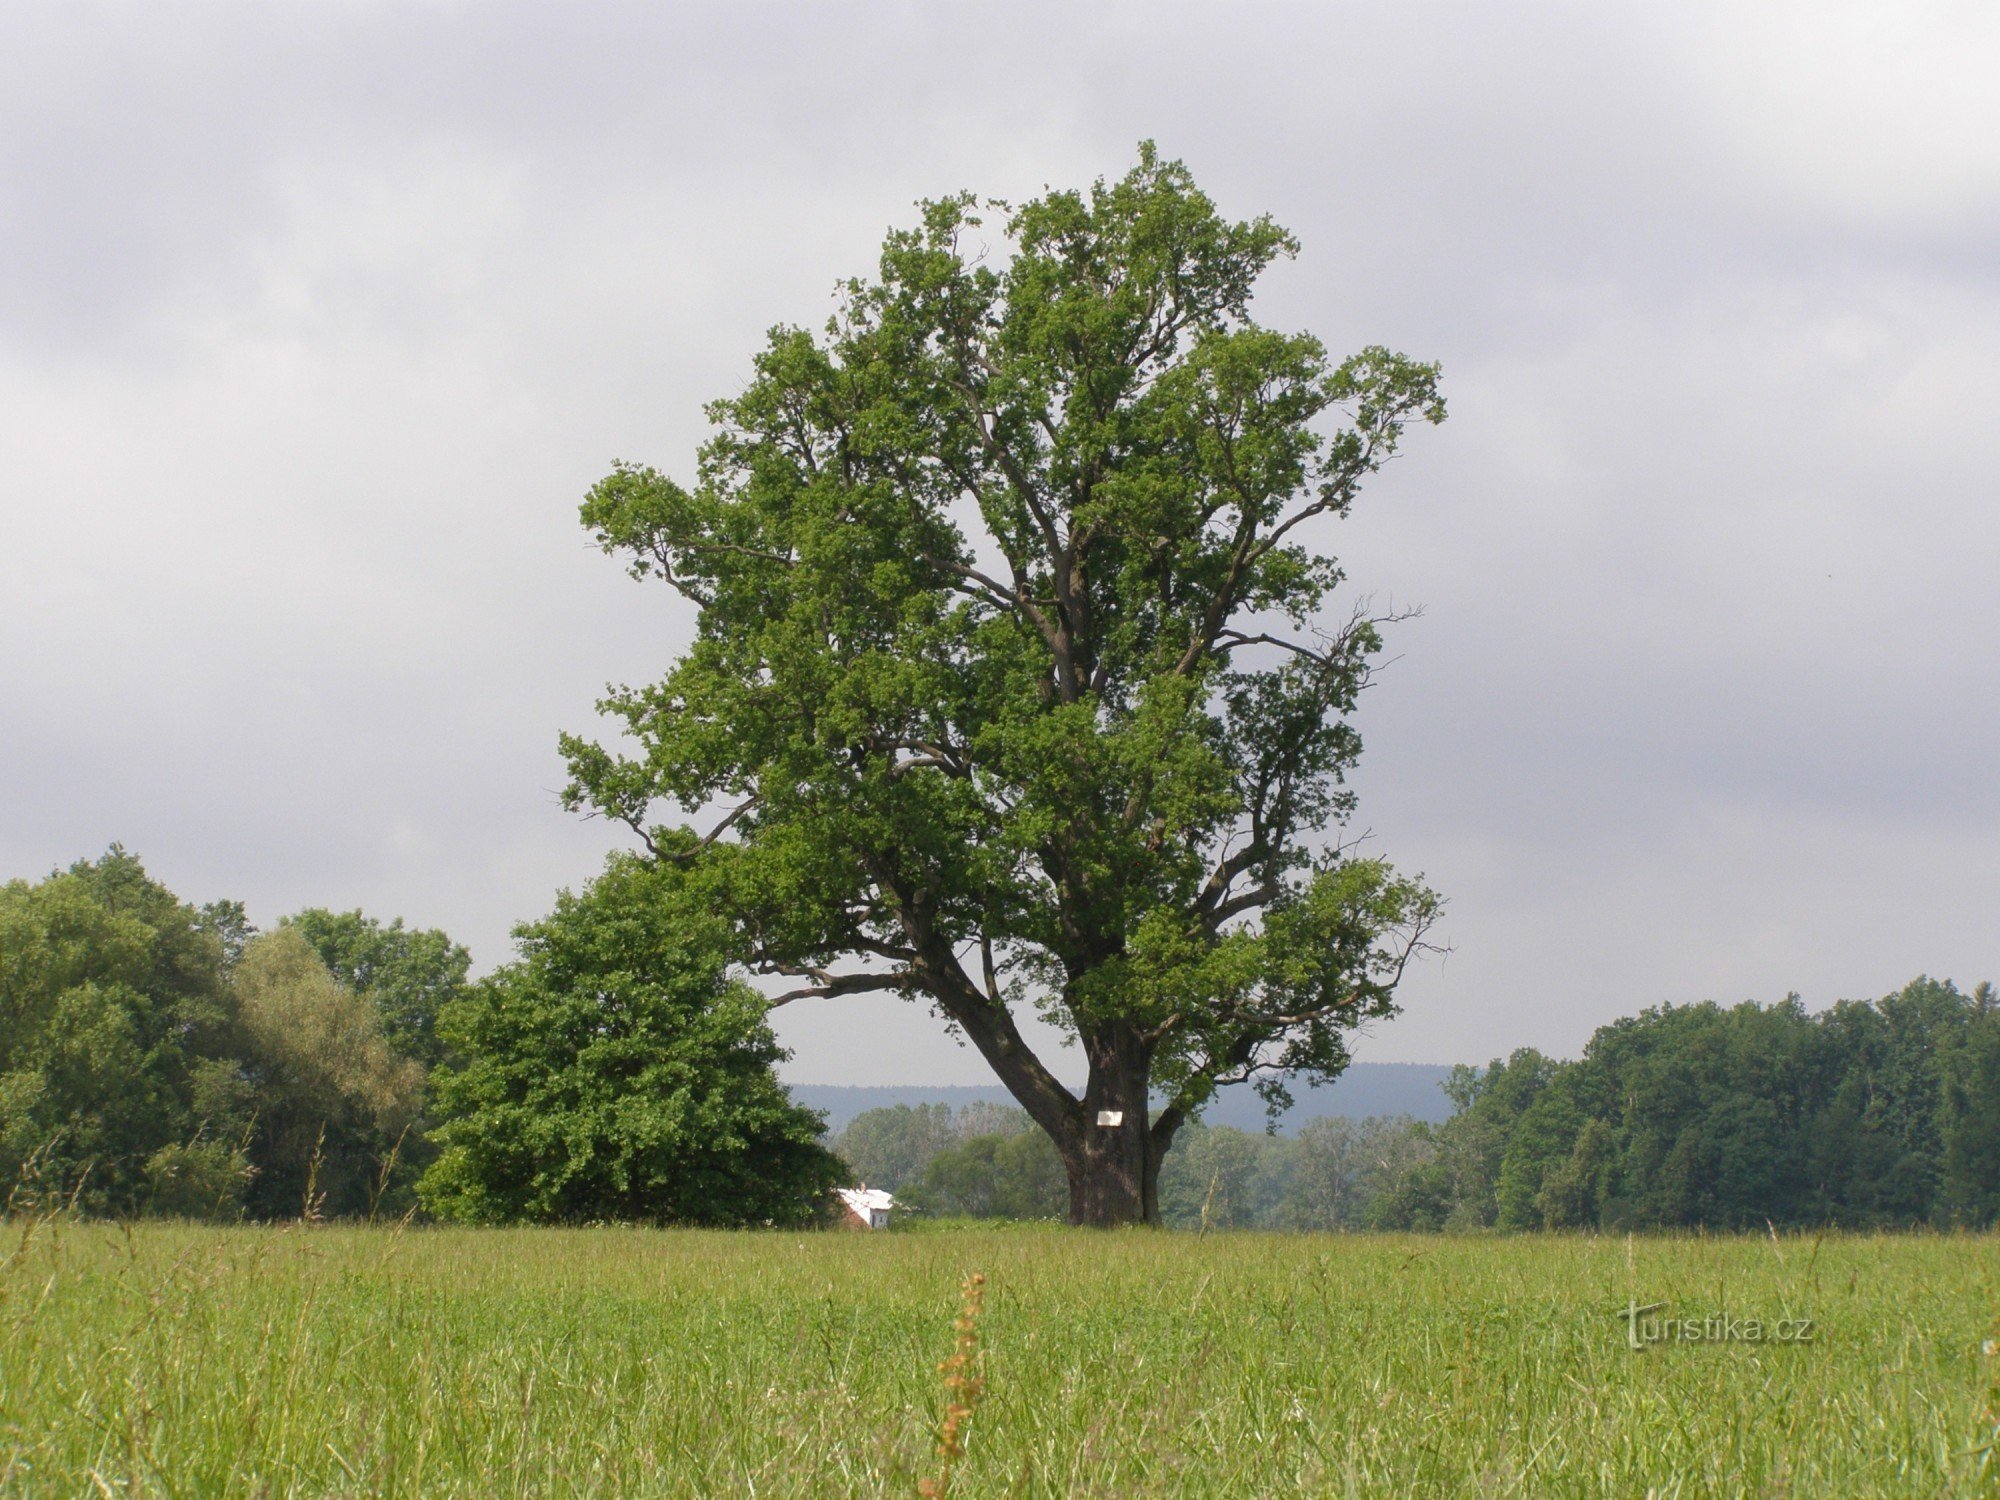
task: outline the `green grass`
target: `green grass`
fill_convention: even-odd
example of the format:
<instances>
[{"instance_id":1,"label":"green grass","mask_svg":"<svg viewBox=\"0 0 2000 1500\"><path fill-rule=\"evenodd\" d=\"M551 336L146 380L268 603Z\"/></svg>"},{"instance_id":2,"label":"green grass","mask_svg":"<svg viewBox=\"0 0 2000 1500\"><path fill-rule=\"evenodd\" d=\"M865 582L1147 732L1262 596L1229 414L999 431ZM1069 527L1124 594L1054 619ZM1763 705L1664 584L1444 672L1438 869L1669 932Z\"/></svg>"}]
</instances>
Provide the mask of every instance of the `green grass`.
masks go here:
<instances>
[{"instance_id":1,"label":"green grass","mask_svg":"<svg viewBox=\"0 0 2000 1500\"><path fill-rule=\"evenodd\" d=\"M935 1465L932 1447L964 1272L987 1274L983 1367L988 1381L951 1494L1884 1495L2000 1492L1994 1437L2000 1361L1981 1346L2000 1335L2000 1241L1992 1237L1578 1238L1299 1237L1038 1231L889 1234L214 1228L16 1221L0 1226L0 1494L910 1494ZM1618 1309L1634 1297L1682 1316L1812 1317L1811 1344L1627 1347Z\"/></svg>"}]
</instances>

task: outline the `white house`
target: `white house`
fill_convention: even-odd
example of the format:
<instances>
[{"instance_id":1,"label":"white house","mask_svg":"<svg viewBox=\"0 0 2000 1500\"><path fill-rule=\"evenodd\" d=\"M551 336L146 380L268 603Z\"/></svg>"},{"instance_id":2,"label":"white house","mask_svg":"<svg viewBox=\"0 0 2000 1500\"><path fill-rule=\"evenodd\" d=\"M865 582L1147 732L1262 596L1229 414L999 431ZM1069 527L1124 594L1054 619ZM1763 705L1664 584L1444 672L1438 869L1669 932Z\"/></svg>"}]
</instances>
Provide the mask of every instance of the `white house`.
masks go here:
<instances>
[{"instance_id":1,"label":"white house","mask_svg":"<svg viewBox=\"0 0 2000 1500\"><path fill-rule=\"evenodd\" d=\"M867 1188L865 1184L857 1188L840 1188L837 1192L847 1211L847 1227L871 1229L887 1228L894 1201L891 1194L884 1190Z\"/></svg>"}]
</instances>

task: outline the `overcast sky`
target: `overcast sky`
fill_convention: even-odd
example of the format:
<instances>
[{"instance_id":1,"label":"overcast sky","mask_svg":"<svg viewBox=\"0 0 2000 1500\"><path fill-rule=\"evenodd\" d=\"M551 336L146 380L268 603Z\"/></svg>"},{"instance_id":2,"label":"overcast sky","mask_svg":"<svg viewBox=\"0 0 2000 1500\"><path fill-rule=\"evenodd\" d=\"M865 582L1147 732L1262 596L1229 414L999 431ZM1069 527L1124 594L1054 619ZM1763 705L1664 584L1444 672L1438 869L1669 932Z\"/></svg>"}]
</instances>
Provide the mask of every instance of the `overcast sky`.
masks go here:
<instances>
[{"instance_id":1,"label":"overcast sky","mask_svg":"<svg viewBox=\"0 0 2000 1500\"><path fill-rule=\"evenodd\" d=\"M691 635L686 608L589 547L575 504L616 457L690 473L705 400L737 389L766 326L819 320L917 198L965 188L1013 199L1123 171L1154 137L1234 216L1270 212L1304 241L1259 300L1265 322L1442 361L1452 420L1417 435L1333 539L1360 589L1427 611L1392 637L1393 665L1363 703L1362 819L1382 852L1447 894L1449 955L1407 982L1404 1012L1358 1044L1368 1060L1477 1061L1525 1044L1572 1054L1599 1023L1661 1001L1877 996L1915 975L2000 978L2000 418L2000 9L1988 3L1103 5L362 3L15 4L0 11L0 873L31 878L120 840L185 899L243 898L259 923L317 904L444 927L488 967L508 956L508 927L591 875L615 836L560 810L557 731L590 729L604 684L657 677ZM878 997L780 1011L794 1079L828 1082L985 1082L984 1068L920 1010Z\"/></svg>"}]
</instances>

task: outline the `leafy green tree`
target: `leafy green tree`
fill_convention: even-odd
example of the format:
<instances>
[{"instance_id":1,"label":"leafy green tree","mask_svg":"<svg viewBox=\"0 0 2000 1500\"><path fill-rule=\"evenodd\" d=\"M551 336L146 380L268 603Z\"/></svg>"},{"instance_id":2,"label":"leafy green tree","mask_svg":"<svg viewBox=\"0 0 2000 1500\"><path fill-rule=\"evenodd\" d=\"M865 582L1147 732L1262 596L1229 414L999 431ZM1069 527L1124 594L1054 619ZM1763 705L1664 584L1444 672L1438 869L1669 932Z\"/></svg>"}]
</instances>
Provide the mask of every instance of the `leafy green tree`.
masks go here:
<instances>
[{"instance_id":1,"label":"leafy green tree","mask_svg":"<svg viewBox=\"0 0 2000 1500\"><path fill-rule=\"evenodd\" d=\"M1298 1134L1286 1196L1276 1225L1305 1231L1367 1228L1379 1202L1400 1193L1409 1174L1429 1164L1436 1152L1429 1131L1407 1116L1354 1119L1329 1116L1309 1121Z\"/></svg>"},{"instance_id":2,"label":"leafy green tree","mask_svg":"<svg viewBox=\"0 0 2000 1500\"><path fill-rule=\"evenodd\" d=\"M1350 1027L1392 1011L1397 980L1437 915L1435 895L1329 837L1350 816L1360 739L1349 719L1381 637L1364 609L1329 627L1324 611L1344 576L1322 541L1412 423L1442 419L1436 369L1376 347L1337 362L1314 337L1260 327L1248 310L1259 275L1296 242L1268 218L1234 223L1149 144L1128 176L1085 192L1053 191L989 223L970 195L924 204L920 225L887 238L876 279L850 281L826 334L776 329L743 392L708 408L715 428L691 488L644 467L621 466L590 493L581 514L601 544L699 606L697 641L658 685L617 692L602 705L637 746L629 755L566 736L570 802L628 822L657 860L694 866L713 906L731 915L751 969L803 979L780 1000L886 990L925 1000L973 1044L1061 1154L1075 1222L1158 1220L1158 1170L1175 1133L1224 1083L1341 1071ZM1016 1027L1015 1006L1032 1005L1078 1041L1089 1072L1080 1096L1056 1079ZM660 802L712 817L707 833L655 821Z\"/></svg>"},{"instance_id":3,"label":"leafy green tree","mask_svg":"<svg viewBox=\"0 0 2000 1500\"><path fill-rule=\"evenodd\" d=\"M1631 1190L1623 1211L1639 1224L1757 1227L1766 1221L1801 1222L1810 1215L1805 1125L1811 1116L1817 1083L1815 1023L1792 997L1769 1008L1748 1002L1727 1009L1712 1003L1654 1008L1599 1030L1586 1052L1585 1067L1608 1076L1610 1091L1621 1101L1622 1177Z\"/></svg>"},{"instance_id":4,"label":"leafy green tree","mask_svg":"<svg viewBox=\"0 0 2000 1500\"><path fill-rule=\"evenodd\" d=\"M1207 1224L1220 1228L1249 1228L1273 1224L1288 1187L1295 1145L1293 1141L1225 1126L1207 1127L1196 1124L1181 1132L1161 1171L1159 1192L1163 1221L1182 1228Z\"/></svg>"},{"instance_id":5,"label":"leafy green tree","mask_svg":"<svg viewBox=\"0 0 2000 1500\"><path fill-rule=\"evenodd\" d=\"M975 1100L961 1106L951 1124L960 1141L983 1135L1011 1135L1034 1129L1033 1121L1019 1108L988 1100Z\"/></svg>"},{"instance_id":6,"label":"leafy green tree","mask_svg":"<svg viewBox=\"0 0 2000 1500\"><path fill-rule=\"evenodd\" d=\"M234 1003L224 973L224 948L197 912L149 877L138 859L115 844L104 856L32 884L18 879L0 887L0 1202L11 1193L67 1200L93 1211L130 1214L151 1207L158 1181L151 1165L167 1147L234 1142L247 1122L236 1091Z\"/></svg>"},{"instance_id":7,"label":"leafy green tree","mask_svg":"<svg viewBox=\"0 0 2000 1500\"><path fill-rule=\"evenodd\" d=\"M1805 1175L1813 1196L1812 1215L1822 1220L1853 1226L1909 1225L1926 1219L1938 1197L1943 1157L1948 1062L1964 1032L1964 998L1950 985L1921 979L1876 1002L1843 1001L1815 1020L1816 1064L1804 1142Z\"/></svg>"},{"instance_id":8,"label":"leafy green tree","mask_svg":"<svg viewBox=\"0 0 2000 1500\"><path fill-rule=\"evenodd\" d=\"M338 913L313 907L284 919L282 925L301 934L340 982L369 999L380 1011L388 1039L398 1051L430 1068L443 1058L437 1027L438 1013L465 988L470 964L469 952L438 929L406 929L400 916L386 925L358 910Z\"/></svg>"},{"instance_id":9,"label":"leafy green tree","mask_svg":"<svg viewBox=\"0 0 2000 1500\"><path fill-rule=\"evenodd\" d=\"M1585 1120L1570 1147L1567 1157L1545 1170L1533 1206L1542 1226L1553 1229L1589 1227L1599 1223L1610 1195L1617 1162L1617 1145L1611 1128L1604 1121L1593 1117Z\"/></svg>"},{"instance_id":10,"label":"leafy green tree","mask_svg":"<svg viewBox=\"0 0 2000 1500\"><path fill-rule=\"evenodd\" d=\"M1478 1217L1476 1200L1465 1193L1463 1180L1454 1172L1446 1154L1447 1131L1420 1121L1412 1133L1431 1148L1427 1156L1369 1197L1363 1215L1367 1228L1389 1231L1439 1231L1447 1228L1474 1229L1486 1222Z\"/></svg>"},{"instance_id":11,"label":"leafy green tree","mask_svg":"<svg viewBox=\"0 0 2000 1500\"><path fill-rule=\"evenodd\" d=\"M1948 1059L1945 1081L1944 1126L1937 1217L1940 1222L1987 1228L2000 1221L2000 1009L1992 984L1983 982L1973 993L1963 1037Z\"/></svg>"},{"instance_id":12,"label":"leafy green tree","mask_svg":"<svg viewBox=\"0 0 2000 1500\"><path fill-rule=\"evenodd\" d=\"M199 1139L160 1147L147 1158L146 1169L150 1184L148 1207L155 1214L192 1219L232 1219L240 1216L255 1170L243 1146L220 1140Z\"/></svg>"},{"instance_id":13,"label":"leafy green tree","mask_svg":"<svg viewBox=\"0 0 2000 1500\"><path fill-rule=\"evenodd\" d=\"M955 1115L947 1104L902 1104L865 1111L854 1117L833 1143L833 1150L848 1164L856 1181L894 1192L908 1184L920 1183L932 1159L979 1136L1008 1136L1033 1127L1023 1111L982 1099L962 1106Z\"/></svg>"},{"instance_id":14,"label":"leafy green tree","mask_svg":"<svg viewBox=\"0 0 2000 1500\"><path fill-rule=\"evenodd\" d=\"M728 931L680 883L674 873L620 855L580 894L563 893L550 917L517 929L521 957L445 1007L442 1035L460 1059L433 1074L440 1154L419 1186L424 1202L443 1217L475 1222L616 1220L724 1225L807 1220L826 1191L847 1178L844 1165L820 1144L821 1118L793 1104L772 1070L784 1055L766 1024L764 998L726 975Z\"/></svg>"},{"instance_id":15,"label":"leafy green tree","mask_svg":"<svg viewBox=\"0 0 2000 1500\"><path fill-rule=\"evenodd\" d=\"M1522 1048L1482 1069L1456 1068L1445 1086L1459 1112L1435 1132L1436 1155L1429 1168L1402 1185L1410 1200L1393 1218L1403 1221L1397 1227L1471 1228L1495 1225L1502 1213L1501 1192L1508 1153L1514 1144L1516 1130L1564 1066L1531 1048Z\"/></svg>"},{"instance_id":16,"label":"leafy green tree","mask_svg":"<svg viewBox=\"0 0 2000 1500\"><path fill-rule=\"evenodd\" d=\"M1333 1230L1354 1227L1360 1223L1372 1175L1365 1133L1378 1121L1325 1116L1308 1122L1297 1135L1280 1223L1286 1228L1305 1230Z\"/></svg>"},{"instance_id":17,"label":"leafy green tree","mask_svg":"<svg viewBox=\"0 0 2000 1500\"><path fill-rule=\"evenodd\" d=\"M257 1089L258 1115L252 1155L258 1170L248 1206L262 1217L281 1217L308 1212L350 1217L374 1210L390 1186L405 1134L420 1110L425 1070L391 1046L377 1007L336 979L299 931L282 927L248 941L233 974L249 1073Z\"/></svg>"},{"instance_id":18,"label":"leafy green tree","mask_svg":"<svg viewBox=\"0 0 2000 1500\"><path fill-rule=\"evenodd\" d=\"M1588 1119L1576 1096L1577 1068L1556 1069L1547 1086L1541 1089L1527 1108L1510 1122L1495 1191L1495 1221L1502 1228L1520 1229L1542 1227L1544 1210L1542 1196L1546 1177L1571 1157L1578 1138Z\"/></svg>"},{"instance_id":19,"label":"leafy green tree","mask_svg":"<svg viewBox=\"0 0 2000 1500\"><path fill-rule=\"evenodd\" d=\"M245 906L241 901L225 899L206 903L199 908L196 923L197 928L215 937L222 947L225 970L233 968L240 959L247 944L257 933L257 929L249 920Z\"/></svg>"}]
</instances>

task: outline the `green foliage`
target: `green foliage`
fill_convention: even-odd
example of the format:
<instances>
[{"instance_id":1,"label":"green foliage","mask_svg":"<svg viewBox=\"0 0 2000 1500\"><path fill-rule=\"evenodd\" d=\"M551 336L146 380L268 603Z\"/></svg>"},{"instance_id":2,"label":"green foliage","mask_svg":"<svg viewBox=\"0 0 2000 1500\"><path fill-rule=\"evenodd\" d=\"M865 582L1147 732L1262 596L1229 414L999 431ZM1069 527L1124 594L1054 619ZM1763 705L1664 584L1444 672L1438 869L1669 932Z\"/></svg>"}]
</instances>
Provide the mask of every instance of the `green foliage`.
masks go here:
<instances>
[{"instance_id":1,"label":"green foliage","mask_svg":"<svg viewBox=\"0 0 2000 1500\"><path fill-rule=\"evenodd\" d=\"M1251 1133L1228 1127L1192 1127L1180 1133L1161 1170L1160 1193L1163 1222L1179 1228L1345 1231L1372 1227L1383 1203L1396 1199L1411 1176L1428 1168L1434 1153L1429 1128L1407 1117L1333 1118L1312 1120L1295 1138Z\"/></svg>"},{"instance_id":2,"label":"green foliage","mask_svg":"<svg viewBox=\"0 0 2000 1500\"><path fill-rule=\"evenodd\" d=\"M1384 1204L1397 1201L1409 1183L1428 1170L1436 1154L1430 1128L1405 1116L1356 1120L1335 1118L1312 1121L1298 1134L1290 1178L1275 1227L1315 1230L1350 1230L1374 1227Z\"/></svg>"},{"instance_id":3,"label":"green foliage","mask_svg":"<svg viewBox=\"0 0 2000 1500\"><path fill-rule=\"evenodd\" d=\"M375 1029L391 1054L426 1074L447 1057L436 1021L443 1007L464 990L470 965L469 953L440 930L406 928L400 916L384 923L357 910L336 913L324 908L309 908L281 920L279 932L303 941L342 989L355 995L375 1015ZM315 1189L327 1193L327 1212L403 1213L413 1205L412 1184L435 1156L420 1098L405 1091L397 1093L399 1103L371 1124L356 1119L328 1125L329 1139L300 1142L295 1132L287 1138L287 1159L293 1167L263 1186L261 1197L273 1212L297 1209L293 1189L304 1189L297 1163L320 1156Z\"/></svg>"},{"instance_id":4,"label":"green foliage","mask_svg":"<svg viewBox=\"0 0 2000 1500\"><path fill-rule=\"evenodd\" d=\"M157 1186L150 1165L162 1150L203 1138L234 1139L248 1121L226 1107L227 1094L205 1084L218 1066L226 1073L234 1038L234 1003L225 978L223 944L203 927L202 916L149 878L138 860L115 845L106 855L33 884L17 880L0 887L0 1191L107 1213L134 1213L148 1207Z\"/></svg>"},{"instance_id":5,"label":"green foliage","mask_svg":"<svg viewBox=\"0 0 2000 1500\"><path fill-rule=\"evenodd\" d=\"M17 880L0 888L0 1195L18 1207L61 1201L90 1212L214 1218L293 1216L308 1206L329 1217L406 1205L413 1168L423 1156L418 1123L424 1067L399 1051L374 999L358 997L332 975L293 926L259 937L239 901L190 906L148 877L137 859L115 845L105 856L32 884ZM362 930L397 936L401 923L383 930L355 915Z\"/></svg>"},{"instance_id":6,"label":"green foliage","mask_svg":"<svg viewBox=\"0 0 2000 1500\"><path fill-rule=\"evenodd\" d=\"M955 1116L948 1104L898 1105L865 1111L853 1118L832 1145L834 1150L848 1166L855 1181L893 1192L922 1180L931 1162L940 1154L975 1137L1013 1135L1032 1128L1026 1113L985 1100L962 1106Z\"/></svg>"},{"instance_id":7,"label":"green foliage","mask_svg":"<svg viewBox=\"0 0 2000 1500\"><path fill-rule=\"evenodd\" d=\"M1593 1226L1599 1222L1608 1199L1617 1162L1615 1137L1610 1127L1602 1120L1591 1118L1578 1131L1567 1155L1551 1164L1544 1172L1533 1205L1546 1226L1553 1229Z\"/></svg>"},{"instance_id":8,"label":"green foliage","mask_svg":"<svg viewBox=\"0 0 2000 1500\"><path fill-rule=\"evenodd\" d=\"M894 1192L908 1183L919 1180L932 1158L958 1141L949 1104L905 1105L901 1104L862 1112L853 1118L832 1145L835 1151L848 1166L856 1182Z\"/></svg>"},{"instance_id":9,"label":"green foliage","mask_svg":"<svg viewBox=\"0 0 2000 1500\"><path fill-rule=\"evenodd\" d=\"M376 1006L337 980L299 931L284 927L250 940L234 973L249 1074L257 1090L256 1158L259 1172L249 1200L252 1211L269 1218L310 1211L340 1217L377 1209L407 1129L418 1117L425 1071L391 1045Z\"/></svg>"},{"instance_id":10,"label":"green foliage","mask_svg":"<svg viewBox=\"0 0 2000 1500\"><path fill-rule=\"evenodd\" d=\"M1573 1072L1559 1071L1514 1118L1505 1137L1506 1144L1494 1190L1496 1220L1501 1228L1533 1228L1542 1222L1541 1194L1545 1180L1558 1163L1565 1162L1587 1118L1574 1095Z\"/></svg>"},{"instance_id":11,"label":"green foliage","mask_svg":"<svg viewBox=\"0 0 2000 1500\"><path fill-rule=\"evenodd\" d=\"M1183 1227L1202 1225L1224 1228L1248 1228L1273 1222L1293 1152L1292 1142L1227 1127L1192 1127L1181 1133L1162 1167L1160 1186L1161 1213L1166 1224Z\"/></svg>"},{"instance_id":12,"label":"green foliage","mask_svg":"<svg viewBox=\"0 0 2000 1500\"><path fill-rule=\"evenodd\" d=\"M1179 1131L1160 1171L1161 1219L1170 1226L1318 1230L1367 1228L1378 1205L1398 1192L1407 1177L1431 1164L1435 1150L1429 1130L1408 1117L1352 1120L1337 1117L1313 1120L1294 1138L1195 1125ZM966 1106L955 1117L945 1105L899 1105L858 1114L833 1145L856 1179L896 1192L900 1204L929 1219L1041 1218L1061 1213L1066 1181L1059 1158L1023 1112L989 1104Z\"/></svg>"},{"instance_id":13,"label":"green foliage","mask_svg":"<svg viewBox=\"0 0 2000 1500\"><path fill-rule=\"evenodd\" d=\"M1349 717L1381 640L1376 619L1320 624L1341 568L1310 545L1397 449L1405 425L1442 419L1436 369L1376 347L1336 361L1314 337L1261 328L1247 310L1255 282L1294 242L1269 219L1229 222L1177 164L1146 147L1124 179L988 212L967 195L923 205L921 224L888 236L875 280L850 280L827 330L774 329L744 392L709 406L714 429L690 488L646 467L620 466L587 497L581 516L602 546L698 604L698 639L661 682L604 701L636 749L626 755L568 736L569 801L627 821L661 861L695 862L707 899L733 919L754 968L805 978L798 997L884 989L925 998L973 1042L1066 1158L1080 1216L1110 1222L1144 1212L1164 1145L1220 1084L1279 1068L1328 1077L1346 1064L1345 1032L1392 1009L1395 984L1439 909L1423 885L1325 842L1354 806L1345 780L1361 749ZM1028 1003L1079 1039L1092 1072L1079 1100L1030 1051L1010 1012ZM728 802L708 836L655 820L661 802L690 813Z\"/></svg>"},{"instance_id":14,"label":"green foliage","mask_svg":"<svg viewBox=\"0 0 2000 1500\"><path fill-rule=\"evenodd\" d=\"M440 1216L474 1222L607 1220L717 1224L806 1221L819 1198L846 1174L819 1142L819 1117L792 1104L771 1069L783 1055L764 1020L763 997L725 977L728 933L671 872L618 856L580 895L563 894L551 916L516 930L522 956L445 1007L443 1037L462 1061L435 1074L436 1139L442 1151L421 1182L422 1199Z\"/></svg>"},{"instance_id":15,"label":"green foliage","mask_svg":"<svg viewBox=\"0 0 2000 1500\"><path fill-rule=\"evenodd\" d=\"M357 910L340 913L312 907L284 919L282 925L301 934L340 983L366 997L380 1012L386 1037L398 1051L430 1068L444 1058L436 1020L442 1009L464 989L470 965L469 953L438 929L406 929L400 917L385 925Z\"/></svg>"},{"instance_id":16,"label":"green foliage","mask_svg":"<svg viewBox=\"0 0 2000 1500\"><path fill-rule=\"evenodd\" d=\"M1400 1176L1392 1190L1370 1206L1369 1222L1383 1228L1431 1230L1476 1228L1495 1224L1500 1212L1500 1185L1515 1125L1534 1105L1561 1066L1535 1050L1524 1048L1485 1069L1458 1067L1443 1087L1460 1111L1444 1130L1418 1126L1428 1146L1427 1161Z\"/></svg>"},{"instance_id":17,"label":"green foliage","mask_svg":"<svg viewBox=\"0 0 2000 1500\"><path fill-rule=\"evenodd\" d=\"M198 910L196 928L215 937L222 947L225 969L233 969L251 938L256 935L257 929L249 920L244 904L232 898L205 903Z\"/></svg>"},{"instance_id":18,"label":"green foliage","mask_svg":"<svg viewBox=\"0 0 2000 1500\"><path fill-rule=\"evenodd\" d=\"M1063 1216L1068 1204L1068 1184L1062 1161L1046 1134L1031 1129L973 1136L939 1151L927 1164L919 1182L908 1187L899 1200L906 1207L925 1216L982 1219L1043 1219Z\"/></svg>"},{"instance_id":19,"label":"green foliage","mask_svg":"<svg viewBox=\"0 0 2000 1500\"><path fill-rule=\"evenodd\" d=\"M150 1182L149 1209L161 1215L192 1219L234 1219L241 1213L255 1171L244 1149L222 1141L200 1140L190 1143L165 1145L148 1157L146 1168Z\"/></svg>"},{"instance_id":20,"label":"green foliage","mask_svg":"<svg viewBox=\"0 0 2000 1500\"><path fill-rule=\"evenodd\" d=\"M1559 1062L1526 1048L1485 1068L1458 1068L1444 1086L1459 1111L1441 1127L1405 1120L1315 1120L1294 1141L1220 1129L1184 1131L1161 1171L1162 1216L1179 1226L1408 1230L1818 1227L1990 1226L2000 1219L2000 1009L1988 984L1965 996L1950 984L1922 978L1875 1002L1843 1002L1814 1017L1797 1003L1666 1006L1602 1027L1577 1062Z\"/></svg>"},{"instance_id":21,"label":"green foliage","mask_svg":"<svg viewBox=\"0 0 2000 1500\"><path fill-rule=\"evenodd\" d=\"M1972 997L1973 1012L1960 1045L1953 1050L1944 1064L1943 1144L1938 1216L1948 1223L1988 1226L2000 1221L2000 1011L1992 984L1982 983Z\"/></svg>"},{"instance_id":22,"label":"green foliage","mask_svg":"<svg viewBox=\"0 0 2000 1500\"><path fill-rule=\"evenodd\" d=\"M296 933L282 928L252 941L234 975L244 1029L259 1060L282 1082L282 1092L308 1114L327 1119L348 1110L393 1129L411 1118L422 1077L422 1067L392 1049L376 1008L334 977L309 944Z\"/></svg>"},{"instance_id":23,"label":"green foliage","mask_svg":"<svg viewBox=\"0 0 2000 1500\"><path fill-rule=\"evenodd\" d=\"M1530 1052L1455 1076L1448 1086L1460 1113L1434 1132L1434 1160L1377 1207L1376 1222L1405 1229L1492 1225L1504 1228L1809 1225L1993 1224L2000 1204L2000 1030L1989 985L1963 996L1954 986L1925 978L1875 1002L1842 1002L1816 1017L1797 1003L1663 1006L1600 1028L1578 1061L1557 1064Z\"/></svg>"}]
</instances>

